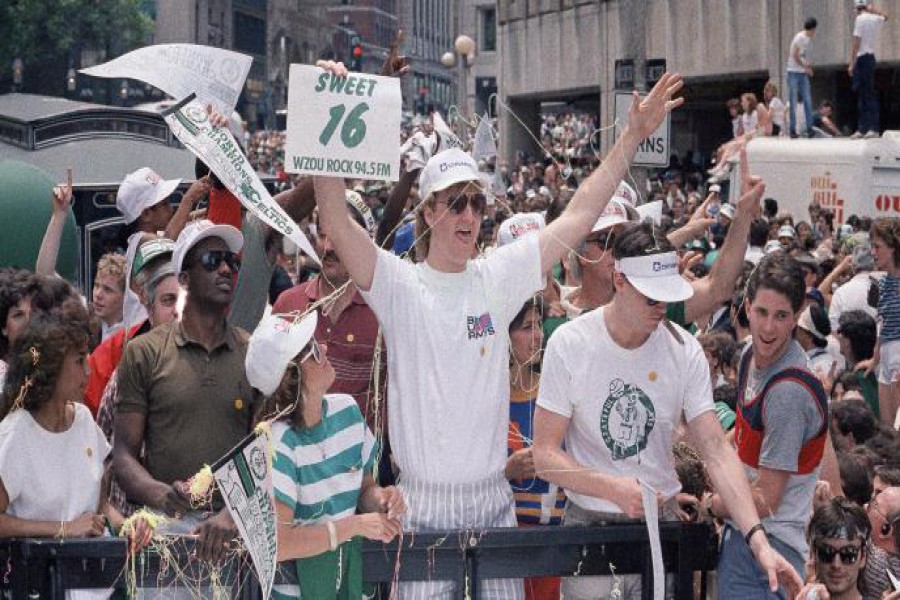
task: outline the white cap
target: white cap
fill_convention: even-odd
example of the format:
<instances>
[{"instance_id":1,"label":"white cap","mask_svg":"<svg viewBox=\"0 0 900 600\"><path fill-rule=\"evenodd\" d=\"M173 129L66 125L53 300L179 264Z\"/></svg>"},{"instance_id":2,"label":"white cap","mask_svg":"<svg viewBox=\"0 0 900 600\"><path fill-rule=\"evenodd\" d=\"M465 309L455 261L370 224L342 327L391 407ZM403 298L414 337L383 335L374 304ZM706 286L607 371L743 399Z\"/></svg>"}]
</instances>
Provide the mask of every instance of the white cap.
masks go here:
<instances>
[{"instance_id":1,"label":"white cap","mask_svg":"<svg viewBox=\"0 0 900 600\"><path fill-rule=\"evenodd\" d=\"M497 246L500 247L524 237L530 235L538 233L545 228L545 217L539 213L518 213L507 219L502 222L499 228L497 239Z\"/></svg>"},{"instance_id":2,"label":"white cap","mask_svg":"<svg viewBox=\"0 0 900 600\"><path fill-rule=\"evenodd\" d=\"M689 282L681 276L679 269L679 260L676 252L661 253L620 259L615 261L615 269L624 275L628 280L638 291L649 299L667 303L682 301L692 297L694 292Z\"/></svg>"},{"instance_id":3,"label":"white cap","mask_svg":"<svg viewBox=\"0 0 900 600\"><path fill-rule=\"evenodd\" d=\"M551 194L549 188L546 186L540 186L538 193L542 195L547 196L549 197Z\"/></svg>"},{"instance_id":4,"label":"white cap","mask_svg":"<svg viewBox=\"0 0 900 600\"><path fill-rule=\"evenodd\" d=\"M129 224L137 220L144 209L152 207L164 200L173 193L182 179L164 180L147 166L128 174L119 187L116 198L116 207L123 214L125 223Z\"/></svg>"},{"instance_id":5,"label":"white cap","mask_svg":"<svg viewBox=\"0 0 900 600\"><path fill-rule=\"evenodd\" d=\"M445 189L457 183L464 182L476 182L480 180L476 162L470 155L457 148L452 148L438 153L428 160L419 177L419 188L421 197L425 199L434 193Z\"/></svg>"},{"instance_id":6,"label":"white cap","mask_svg":"<svg viewBox=\"0 0 900 600\"><path fill-rule=\"evenodd\" d=\"M778 238L786 237L795 238L795 232L794 228L790 225L784 225L779 228L777 235Z\"/></svg>"},{"instance_id":7,"label":"white cap","mask_svg":"<svg viewBox=\"0 0 900 600\"><path fill-rule=\"evenodd\" d=\"M710 185L708 189L709 193L720 193L721 191L721 186L718 184L712 184L714 185Z\"/></svg>"},{"instance_id":8,"label":"white cap","mask_svg":"<svg viewBox=\"0 0 900 600\"><path fill-rule=\"evenodd\" d=\"M809 333L815 338L823 341L828 338L822 333L818 331L811 316L811 307L807 306L802 312L799 318L797 325L799 328L803 329Z\"/></svg>"},{"instance_id":9,"label":"white cap","mask_svg":"<svg viewBox=\"0 0 900 600\"><path fill-rule=\"evenodd\" d=\"M526 198L531 199L537 196L536 192L532 189L528 189L525 194Z\"/></svg>"},{"instance_id":10,"label":"white cap","mask_svg":"<svg viewBox=\"0 0 900 600\"><path fill-rule=\"evenodd\" d=\"M288 315L266 314L262 319L250 337L245 359L245 366L247 378L250 384L267 396L273 394L280 384L288 365L303 349L314 336L318 316L317 311L311 311L301 319L296 319Z\"/></svg>"},{"instance_id":11,"label":"white cap","mask_svg":"<svg viewBox=\"0 0 900 600\"><path fill-rule=\"evenodd\" d=\"M220 237L232 252L239 253L243 245L243 237L240 231L231 225L223 224L215 224L208 220L200 220L192 222L185 226L175 243L172 261L174 272L177 274L183 271L183 262L186 255L191 248L204 239L211 237Z\"/></svg>"},{"instance_id":12,"label":"white cap","mask_svg":"<svg viewBox=\"0 0 900 600\"><path fill-rule=\"evenodd\" d=\"M723 203L720 208L720 214L730 219L734 219L735 209L734 205L728 203Z\"/></svg>"}]
</instances>

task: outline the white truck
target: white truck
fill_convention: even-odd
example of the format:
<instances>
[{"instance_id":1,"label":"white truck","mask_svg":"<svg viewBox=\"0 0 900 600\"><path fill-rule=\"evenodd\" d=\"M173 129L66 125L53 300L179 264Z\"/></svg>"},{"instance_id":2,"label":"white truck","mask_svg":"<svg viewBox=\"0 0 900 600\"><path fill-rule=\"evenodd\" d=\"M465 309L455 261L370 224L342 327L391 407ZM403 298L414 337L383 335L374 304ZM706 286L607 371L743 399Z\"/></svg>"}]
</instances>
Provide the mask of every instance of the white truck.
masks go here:
<instances>
[{"instance_id":1,"label":"white truck","mask_svg":"<svg viewBox=\"0 0 900 600\"><path fill-rule=\"evenodd\" d=\"M797 220L808 220L808 207L813 201L835 212L835 225L842 223L851 215L876 217L889 216L900 217L900 131L888 131L880 138L868 139L828 138L796 139L769 137L756 138L748 144L748 155L752 173L762 176L766 183L765 197L777 199L780 211L788 212ZM731 201L736 202L736 190L739 190L739 167L735 164L731 171Z\"/></svg>"}]
</instances>

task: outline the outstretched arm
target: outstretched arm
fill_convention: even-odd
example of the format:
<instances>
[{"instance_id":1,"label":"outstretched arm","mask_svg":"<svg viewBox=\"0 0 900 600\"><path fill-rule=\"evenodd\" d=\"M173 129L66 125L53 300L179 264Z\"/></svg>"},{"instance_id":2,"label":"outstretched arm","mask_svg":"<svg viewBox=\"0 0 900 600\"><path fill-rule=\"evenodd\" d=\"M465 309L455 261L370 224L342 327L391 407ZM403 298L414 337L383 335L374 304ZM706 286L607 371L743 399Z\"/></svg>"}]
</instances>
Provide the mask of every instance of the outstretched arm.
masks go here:
<instances>
[{"instance_id":1,"label":"outstretched arm","mask_svg":"<svg viewBox=\"0 0 900 600\"><path fill-rule=\"evenodd\" d=\"M67 184L54 186L51 197L52 205L51 217L46 230L39 252L35 268L35 273L43 275L51 275L55 273L61 239L72 200L72 168L67 168Z\"/></svg>"},{"instance_id":2,"label":"outstretched arm","mask_svg":"<svg viewBox=\"0 0 900 600\"><path fill-rule=\"evenodd\" d=\"M562 215L540 233L541 264L542 272L546 272L582 240L602 213L628 169L638 145L656 129L669 112L683 103L683 98L672 99L681 88L683 83L681 75L666 73L643 100L635 93L625 129L599 168L580 185L569 205Z\"/></svg>"},{"instance_id":3,"label":"outstretched arm","mask_svg":"<svg viewBox=\"0 0 900 600\"><path fill-rule=\"evenodd\" d=\"M741 272L747 247L750 227L753 220L760 213L760 202L765 189L765 184L760 178L751 176L745 147L741 147L741 197L718 259L713 265L708 276L692 283L694 295L685 302L685 322L692 322L700 316L710 313L721 304L732 297L735 283Z\"/></svg>"}]
</instances>

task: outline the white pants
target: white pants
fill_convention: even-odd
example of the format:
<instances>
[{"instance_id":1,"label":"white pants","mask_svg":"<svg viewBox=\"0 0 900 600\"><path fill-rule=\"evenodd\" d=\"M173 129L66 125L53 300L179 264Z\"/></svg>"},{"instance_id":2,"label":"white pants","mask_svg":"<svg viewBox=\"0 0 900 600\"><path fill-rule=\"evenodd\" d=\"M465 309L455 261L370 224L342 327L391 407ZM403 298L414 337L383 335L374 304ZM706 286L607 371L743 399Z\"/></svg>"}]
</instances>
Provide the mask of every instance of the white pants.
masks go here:
<instances>
[{"instance_id":1,"label":"white pants","mask_svg":"<svg viewBox=\"0 0 900 600\"><path fill-rule=\"evenodd\" d=\"M503 473L478 482L457 484L420 482L402 476L398 486L402 490L409 509L404 520L404 529L415 531L458 529L471 529L476 534L479 529L494 527L516 527L515 506L511 488ZM455 582L445 581L400 582L399 595L400 600L448 599L459 597ZM479 598L503 600L520 600L524 598L522 579L481 580L478 592Z\"/></svg>"}]
</instances>

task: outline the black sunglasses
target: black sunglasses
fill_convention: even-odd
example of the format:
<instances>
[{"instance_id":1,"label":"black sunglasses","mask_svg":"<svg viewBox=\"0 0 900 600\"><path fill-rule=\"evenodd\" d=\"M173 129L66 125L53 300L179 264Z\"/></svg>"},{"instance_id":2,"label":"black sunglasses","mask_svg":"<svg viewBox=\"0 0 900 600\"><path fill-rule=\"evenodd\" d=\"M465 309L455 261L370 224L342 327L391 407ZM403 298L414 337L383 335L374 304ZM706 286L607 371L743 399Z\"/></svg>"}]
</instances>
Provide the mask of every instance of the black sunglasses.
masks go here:
<instances>
[{"instance_id":1,"label":"black sunglasses","mask_svg":"<svg viewBox=\"0 0 900 600\"><path fill-rule=\"evenodd\" d=\"M479 214L483 214L487 203L486 196L480 193L476 193L471 195L460 193L450 200L446 201L448 208L456 214L461 214L465 209L467 205L471 207L473 212Z\"/></svg>"},{"instance_id":2,"label":"black sunglasses","mask_svg":"<svg viewBox=\"0 0 900 600\"><path fill-rule=\"evenodd\" d=\"M223 261L225 262L233 272L239 271L241 266L241 260L236 254L228 250L208 250L201 254L195 264L201 265L207 272L214 272L218 270Z\"/></svg>"},{"instance_id":3,"label":"black sunglasses","mask_svg":"<svg viewBox=\"0 0 900 600\"><path fill-rule=\"evenodd\" d=\"M858 560L860 555L861 547L853 546L845 546L839 549L833 547L826 544L816 544L816 550L817 560L824 564L831 564L835 556L839 554L841 563L845 565L854 565Z\"/></svg>"},{"instance_id":4,"label":"black sunglasses","mask_svg":"<svg viewBox=\"0 0 900 600\"><path fill-rule=\"evenodd\" d=\"M632 282L628 281L627 275L626 280L635 290L639 295L643 297L646 303L650 307L654 307L663 303L660 301L654 300L648 297L642 293L636 288Z\"/></svg>"}]
</instances>

